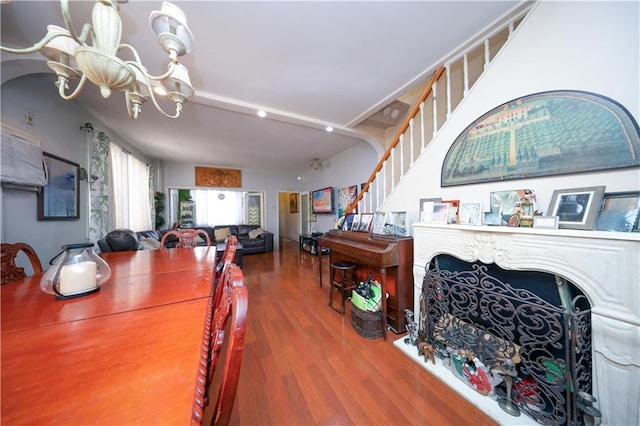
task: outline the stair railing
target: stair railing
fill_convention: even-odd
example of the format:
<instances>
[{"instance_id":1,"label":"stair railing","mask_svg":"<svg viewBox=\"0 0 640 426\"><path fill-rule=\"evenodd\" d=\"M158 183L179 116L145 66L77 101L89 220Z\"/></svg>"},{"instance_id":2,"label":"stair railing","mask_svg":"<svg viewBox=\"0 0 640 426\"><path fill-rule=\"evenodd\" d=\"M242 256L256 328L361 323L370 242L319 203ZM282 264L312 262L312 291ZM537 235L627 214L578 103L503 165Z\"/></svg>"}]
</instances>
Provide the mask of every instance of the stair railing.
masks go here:
<instances>
[{"instance_id":1,"label":"stair railing","mask_svg":"<svg viewBox=\"0 0 640 426\"><path fill-rule=\"evenodd\" d=\"M344 214L352 213L358 207L361 212L375 212L386 200L441 128L450 117L453 111L468 94L473 85L488 68L492 60L512 36L517 26L531 9L534 3L525 1L517 10L473 42L456 50L436 69L419 97L398 130L354 201L349 205ZM438 93L439 84L445 87L442 93ZM425 118L431 111L433 120ZM429 130L432 135L426 135Z\"/></svg>"}]
</instances>

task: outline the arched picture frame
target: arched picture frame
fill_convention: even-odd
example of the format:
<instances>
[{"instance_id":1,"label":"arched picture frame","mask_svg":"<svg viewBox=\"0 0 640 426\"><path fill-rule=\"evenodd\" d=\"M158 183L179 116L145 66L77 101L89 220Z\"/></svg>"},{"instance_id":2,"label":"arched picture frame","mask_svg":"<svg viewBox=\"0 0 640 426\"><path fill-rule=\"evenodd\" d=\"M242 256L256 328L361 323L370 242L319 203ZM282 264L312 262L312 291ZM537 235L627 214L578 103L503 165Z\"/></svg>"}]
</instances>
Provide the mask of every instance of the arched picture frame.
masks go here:
<instances>
[{"instance_id":1,"label":"arched picture frame","mask_svg":"<svg viewBox=\"0 0 640 426\"><path fill-rule=\"evenodd\" d=\"M485 182L510 180L640 166L640 132L637 123L629 111L612 99L589 92L563 90L537 93L510 101L495 108L478 118L457 137L448 152L443 163L441 177L441 186L445 187Z\"/></svg>"}]
</instances>

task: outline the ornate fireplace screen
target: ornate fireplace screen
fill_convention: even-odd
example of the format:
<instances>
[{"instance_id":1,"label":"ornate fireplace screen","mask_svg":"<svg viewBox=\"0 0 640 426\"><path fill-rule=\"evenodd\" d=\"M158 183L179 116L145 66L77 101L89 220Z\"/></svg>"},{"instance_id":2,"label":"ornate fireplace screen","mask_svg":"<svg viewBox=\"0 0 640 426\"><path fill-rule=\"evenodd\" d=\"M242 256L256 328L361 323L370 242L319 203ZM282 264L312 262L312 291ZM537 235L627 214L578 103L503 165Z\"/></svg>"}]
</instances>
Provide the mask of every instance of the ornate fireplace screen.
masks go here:
<instances>
[{"instance_id":1,"label":"ornate fireplace screen","mask_svg":"<svg viewBox=\"0 0 640 426\"><path fill-rule=\"evenodd\" d=\"M494 264L468 263L451 256L439 255L426 265L421 300L418 341L432 345L436 355L449 365L453 373L477 391L497 400L506 412L517 416L521 410L541 424L558 425L596 424L601 413L593 406L592 389L592 359L590 305L578 288L559 277L541 272L503 270Z\"/></svg>"}]
</instances>

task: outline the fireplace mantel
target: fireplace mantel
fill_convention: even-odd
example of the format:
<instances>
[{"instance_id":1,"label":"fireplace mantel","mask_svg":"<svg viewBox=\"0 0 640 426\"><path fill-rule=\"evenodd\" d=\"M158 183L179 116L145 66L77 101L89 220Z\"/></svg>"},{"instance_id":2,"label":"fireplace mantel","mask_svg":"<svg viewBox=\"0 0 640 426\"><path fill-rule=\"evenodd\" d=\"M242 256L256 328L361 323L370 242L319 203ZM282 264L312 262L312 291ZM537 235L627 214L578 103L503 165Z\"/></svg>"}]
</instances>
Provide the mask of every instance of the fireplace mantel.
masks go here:
<instances>
[{"instance_id":1,"label":"fireplace mantel","mask_svg":"<svg viewBox=\"0 0 640 426\"><path fill-rule=\"evenodd\" d=\"M419 312L419 302L425 266L437 254L448 254L469 262L495 263L504 269L541 271L557 275L571 282L581 289L588 298L592 308L593 370L593 386L597 404L603 415L601 424L610 425L640 424L640 234L578 230L423 224L414 224L414 312Z\"/></svg>"}]
</instances>

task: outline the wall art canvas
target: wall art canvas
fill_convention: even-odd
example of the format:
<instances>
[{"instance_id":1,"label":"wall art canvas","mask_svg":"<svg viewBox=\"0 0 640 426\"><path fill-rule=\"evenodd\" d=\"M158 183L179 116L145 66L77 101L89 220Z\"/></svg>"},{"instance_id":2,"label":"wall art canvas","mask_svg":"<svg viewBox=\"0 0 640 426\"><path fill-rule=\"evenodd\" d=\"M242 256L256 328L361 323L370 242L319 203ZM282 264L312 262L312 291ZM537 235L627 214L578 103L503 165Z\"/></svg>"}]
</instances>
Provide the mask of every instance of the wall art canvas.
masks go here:
<instances>
[{"instance_id":1,"label":"wall art canvas","mask_svg":"<svg viewBox=\"0 0 640 426\"><path fill-rule=\"evenodd\" d=\"M476 120L457 137L448 152L443 163L441 177L442 187L497 181L510 180L632 167L640 167L640 131L636 121L626 108L610 98L587 92L562 90L537 93L510 101L493 109Z\"/></svg>"},{"instance_id":2,"label":"wall art canvas","mask_svg":"<svg viewBox=\"0 0 640 426\"><path fill-rule=\"evenodd\" d=\"M338 217L341 217L349 206L356 200L357 194L357 185L353 185L346 187L342 188L338 188L337 193L337 213ZM354 209L353 214L358 212Z\"/></svg>"},{"instance_id":3,"label":"wall art canvas","mask_svg":"<svg viewBox=\"0 0 640 426\"><path fill-rule=\"evenodd\" d=\"M298 204L298 200L299 194L297 193L290 193L289 196L289 213L298 213L299 211Z\"/></svg>"},{"instance_id":4,"label":"wall art canvas","mask_svg":"<svg viewBox=\"0 0 640 426\"><path fill-rule=\"evenodd\" d=\"M242 187L241 170L237 169L214 168L210 167L201 167L195 166L195 186L220 187Z\"/></svg>"}]
</instances>

